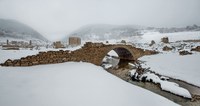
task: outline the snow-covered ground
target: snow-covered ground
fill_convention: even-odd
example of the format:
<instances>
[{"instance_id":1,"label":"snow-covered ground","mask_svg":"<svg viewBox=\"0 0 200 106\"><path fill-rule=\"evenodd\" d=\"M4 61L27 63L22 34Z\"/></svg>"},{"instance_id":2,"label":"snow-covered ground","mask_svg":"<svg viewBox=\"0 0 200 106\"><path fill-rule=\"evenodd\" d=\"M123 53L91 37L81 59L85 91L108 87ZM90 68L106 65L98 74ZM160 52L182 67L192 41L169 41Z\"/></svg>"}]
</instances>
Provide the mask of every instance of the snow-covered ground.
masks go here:
<instances>
[{"instance_id":1,"label":"snow-covered ground","mask_svg":"<svg viewBox=\"0 0 200 106\"><path fill-rule=\"evenodd\" d=\"M97 105L101 106L103 105L116 106L129 105L127 106L137 105L141 106L152 105L157 106L164 105L168 106L177 105L172 102L160 96L148 91L138 87L125 82L118 78L112 75L107 73L103 68L93 65L89 63L82 63L66 62L68 63L54 64L33 66L31 67L0 67L0 106L45 106L64 106L69 105L75 106L90 106ZM165 52L162 54L141 57L140 60L145 61L144 67L150 67L152 71L167 76L182 80L200 86L200 70L199 66L200 60L200 53L192 52L195 54L184 56L180 56L177 51ZM146 47L151 40L155 40L158 44L153 46L159 50L165 45L159 43L161 38L168 36L170 41L184 40L191 39L200 39L200 32L180 32L178 33L165 34L155 33L147 33L142 36L132 37L133 38L123 39L128 42L137 43L142 43L141 47ZM25 56L37 54L39 51L56 50L54 49L42 49L40 50L0 50L0 63L1 63L8 59L18 59ZM169 90L172 86L176 87L176 84L172 83L167 83L159 80L159 83L164 83L162 88L166 91L165 87ZM122 41L120 40L109 40L108 39L109 43L114 43ZM75 50L81 47L77 47L75 48L69 48L63 50ZM109 54L112 55L117 56L112 50ZM173 93L176 93L177 87L176 90L172 89Z\"/></svg>"},{"instance_id":2,"label":"snow-covered ground","mask_svg":"<svg viewBox=\"0 0 200 106\"><path fill-rule=\"evenodd\" d=\"M165 53L156 55L146 56L143 57L139 59L146 62L145 63L144 65L143 63L143 67L150 67L150 70L154 71L159 74L164 75L177 79L183 80L187 82L195 85L200 86L200 69L199 65L200 61L200 53L196 53L198 52L195 53L191 55L182 56L177 53Z\"/></svg>"},{"instance_id":3,"label":"snow-covered ground","mask_svg":"<svg viewBox=\"0 0 200 106\"><path fill-rule=\"evenodd\" d=\"M164 33L152 32L146 33L143 35L141 40L139 40L140 44L141 42L144 43L149 43L152 41L150 40L154 40L157 44L158 43L161 41L161 38L166 37L168 37L170 42L172 42L184 40L189 40L200 39L200 31L195 31L197 32L185 32L169 33Z\"/></svg>"},{"instance_id":4,"label":"snow-covered ground","mask_svg":"<svg viewBox=\"0 0 200 106\"><path fill-rule=\"evenodd\" d=\"M116 106L120 106L124 105L129 106L137 105L142 106L150 105L158 106L162 105L163 106L173 106L178 105L170 101L165 98L151 92L125 82L118 78L108 73L101 67L93 65L89 63L83 63L67 62L67 63L44 65L41 65L29 67L0 67L0 106L69 106ZM11 58L28 54L34 54L34 52L29 51L23 51L21 50L14 54L8 57ZM2 56L6 56L7 53L1 51L1 56L0 60L3 61ZM11 52L10 50L6 52Z\"/></svg>"},{"instance_id":5,"label":"snow-covered ground","mask_svg":"<svg viewBox=\"0 0 200 106\"><path fill-rule=\"evenodd\" d=\"M139 59L146 62L142 66L148 68L149 66L151 70L154 71L159 74L182 80L195 85L200 86L200 69L199 65L200 61L200 53L198 52L191 52L194 54L190 55L187 55L183 56L179 55L178 50L178 49L190 51L192 47L193 48L197 46L200 46L200 42L176 42L174 41L189 40L199 40L200 38L200 33L199 31L195 32L187 32L169 33L165 34L157 33L148 33L144 34L140 40L137 40L137 43L139 42L140 44L136 44L136 46L141 47L146 49L150 49L157 50L162 53L155 55L145 56ZM167 44L161 43L161 38L164 37L168 37L170 42L174 42ZM173 47L175 48L171 51L167 51L169 52L162 51L163 46ZM151 40L153 40L157 43L150 47L149 44Z\"/></svg>"},{"instance_id":6,"label":"snow-covered ground","mask_svg":"<svg viewBox=\"0 0 200 106\"><path fill-rule=\"evenodd\" d=\"M180 41L185 40L189 40L200 39L200 31L194 31L192 32L183 32L171 33L167 33L151 32L147 32L143 34L145 35L139 36L133 36L124 38L114 39L110 39L106 40L107 41L96 40L91 41L94 42L102 42L106 43L106 41L110 42L108 43L111 44L116 44L117 41L118 43L122 41L123 40L125 40L128 44L128 42L135 43L150 43L152 39L153 40L157 43L160 43L161 42L161 38L166 37L168 37L170 42Z\"/></svg>"}]
</instances>

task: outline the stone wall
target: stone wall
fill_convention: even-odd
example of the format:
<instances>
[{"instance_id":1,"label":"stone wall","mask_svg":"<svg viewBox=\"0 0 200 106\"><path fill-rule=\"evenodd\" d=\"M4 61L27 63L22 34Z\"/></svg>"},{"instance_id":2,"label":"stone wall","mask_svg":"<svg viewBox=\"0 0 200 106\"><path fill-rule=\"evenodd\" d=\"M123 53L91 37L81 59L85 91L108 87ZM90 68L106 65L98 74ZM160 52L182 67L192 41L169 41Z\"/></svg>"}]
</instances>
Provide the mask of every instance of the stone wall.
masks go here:
<instances>
[{"instance_id":1,"label":"stone wall","mask_svg":"<svg viewBox=\"0 0 200 106\"><path fill-rule=\"evenodd\" d=\"M144 51L143 49L133 47L130 45L124 45L120 44L116 45L106 45L102 43L94 43L88 42L80 49L78 49L74 51L65 51L61 50L59 51L55 51L39 52L39 54L35 55L28 56L26 57L22 57L21 59L11 60L9 59L5 62L0 65L5 66L28 66L44 64L52 64L65 62L72 61L78 62L80 61L92 63L96 65L101 65L103 59L107 54L109 51L114 50L119 54L120 58L126 59L129 60L138 60L136 59L144 55L156 54L157 52L148 50ZM131 54L131 58L130 56Z\"/></svg>"},{"instance_id":2,"label":"stone wall","mask_svg":"<svg viewBox=\"0 0 200 106\"><path fill-rule=\"evenodd\" d=\"M65 51L61 50L59 51L55 51L41 52L38 53L40 54L28 56L27 57L23 57L20 59L12 60L8 59L6 62L1 65L6 66L29 66L43 64L58 63L66 62L70 60L69 59L68 57L70 56L69 51Z\"/></svg>"}]
</instances>

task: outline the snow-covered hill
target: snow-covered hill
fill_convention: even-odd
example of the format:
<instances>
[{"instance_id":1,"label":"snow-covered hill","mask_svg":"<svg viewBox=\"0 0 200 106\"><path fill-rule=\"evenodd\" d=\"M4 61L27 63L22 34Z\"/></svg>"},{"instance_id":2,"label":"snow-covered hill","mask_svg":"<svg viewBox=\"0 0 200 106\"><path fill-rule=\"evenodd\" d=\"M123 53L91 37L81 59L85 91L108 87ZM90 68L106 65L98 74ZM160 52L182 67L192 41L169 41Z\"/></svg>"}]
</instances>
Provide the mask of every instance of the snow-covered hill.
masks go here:
<instances>
[{"instance_id":1,"label":"snow-covered hill","mask_svg":"<svg viewBox=\"0 0 200 106\"><path fill-rule=\"evenodd\" d=\"M118 39L120 38L134 36L140 34L140 32L137 32L143 28L144 27L133 25L117 25L101 24L95 24L93 25L89 25L82 27L68 35L69 36L76 36L80 37L84 40L103 40L114 39Z\"/></svg>"},{"instance_id":2,"label":"snow-covered hill","mask_svg":"<svg viewBox=\"0 0 200 106\"><path fill-rule=\"evenodd\" d=\"M200 26L195 25L191 26L184 27L180 28L174 28L176 27L170 28L161 28L149 27L134 25L119 25L101 24L93 24L91 25L87 25L80 28L67 35L67 37L62 40L64 41L70 36L75 36L79 37L84 41L99 41L112 40L127 39L137 37L141 37L144 33L151 34L153 31L153 34L155 34L155 32L165 35L163 34L179 33L196 32L200 31Z\"/></svg>"},{"instance_id":3,"label":"snow-covered hill","mask_svg":"<svg viewBox=\"0 0 200 106\"><path fill-rule=\"evenodd\" d=\"M4 42L8 39L9 40L22 41L26 41L33 40L31 41L36 42L40 43L48 41L46 38L45 38L39 33L30 27L15 20L10 20L0 19L0 42Z\"/></svg>"}]
</instances>

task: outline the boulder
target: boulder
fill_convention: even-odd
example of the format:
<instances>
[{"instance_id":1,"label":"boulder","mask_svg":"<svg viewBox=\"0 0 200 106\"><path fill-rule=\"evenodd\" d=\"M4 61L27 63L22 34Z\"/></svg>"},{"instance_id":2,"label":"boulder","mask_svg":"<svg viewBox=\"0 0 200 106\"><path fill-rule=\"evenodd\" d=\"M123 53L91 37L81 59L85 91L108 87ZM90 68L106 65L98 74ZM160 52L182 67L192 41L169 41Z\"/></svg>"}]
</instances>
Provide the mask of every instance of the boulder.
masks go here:
<instances>
[{"instance_id":1,"label":"boulder","mask_svg":"<svg viewBox=\"0 0 200 106\"><path fill-rule=\"evenodd\" d=\"M193 53L183 50L185 51L181 51L180 50L179 55L191 55Z\"/></svg>"},{"instance_id":2,"label":"boulder","mask_svg":"<svg viewBox=\"0 0 200 106\"><path fill-rule=\"evenodd\" d=\"M200 46L195 47L197 48L192 48L191 51L195 51L200 52Z\"/></svg>"},{"instance_id":3,"label":"boulder","mask_svg":"<svg viewBox=\"0 0 200 106\"><path fill-rule=\"evenodd\" d=\"M144 55L149 55L158 54L160 52L153 50L145 50L144 53Z\"/></svg>"},{"instance_id":4,"label":"boulder","mask_svg":"<svg viewBox=\"0 0 200 106\"><path fill-rule=\"evenodd\" d=\"M126 44L126 41L125 40L121 40L121 43Z\"/></svg>"},{"instance_id":5,"label":"boulder","mask_svg":"<svg viewBox=\"0 0 200 106\"><path fill-rule=\"evenodd\" d=\"M153 39L149 45L150 46L154 45L155 43L155 41Z\"/></svg>"}]
</instances>

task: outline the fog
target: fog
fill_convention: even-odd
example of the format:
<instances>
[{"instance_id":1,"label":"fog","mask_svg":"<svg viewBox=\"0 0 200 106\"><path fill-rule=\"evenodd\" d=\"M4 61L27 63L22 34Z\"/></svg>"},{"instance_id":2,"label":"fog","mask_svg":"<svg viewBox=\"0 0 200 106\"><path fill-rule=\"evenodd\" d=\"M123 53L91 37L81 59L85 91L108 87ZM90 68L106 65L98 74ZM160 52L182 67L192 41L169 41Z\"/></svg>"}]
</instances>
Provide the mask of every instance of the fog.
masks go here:
<instances>
[{"instance_id":1,"label":"fog","mask_svg":"<svg viewBox=\"0 0 200 106\"><path fill-rule=\"evenodd\" d=\"M194 24L200 25L200 0L0 0L0 18L7 19L14 19L19 21L30 26L35 29L47 38L51 40L59 39L66 35L72 31L77 29L82 26L90 24L105 24L124 25L129 24L146 26L163 27L181 27Z\"/></svg>"}]
</instances>

